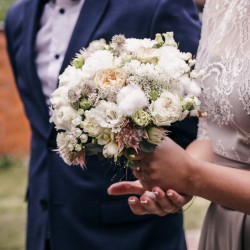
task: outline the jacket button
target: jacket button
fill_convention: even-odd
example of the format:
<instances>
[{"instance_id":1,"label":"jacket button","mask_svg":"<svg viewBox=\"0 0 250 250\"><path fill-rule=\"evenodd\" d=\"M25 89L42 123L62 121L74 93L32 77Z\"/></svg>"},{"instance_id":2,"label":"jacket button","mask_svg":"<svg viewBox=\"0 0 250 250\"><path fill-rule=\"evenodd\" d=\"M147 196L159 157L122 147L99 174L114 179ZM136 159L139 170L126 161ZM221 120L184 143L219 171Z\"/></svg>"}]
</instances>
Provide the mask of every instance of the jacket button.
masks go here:
<instances>
[{"instance_id":1,"label":"jacket button","mask_svg":"<svg viewBox=\"0 0 250 250\"><path fill-rule=\"evenodd\" d=\"M47 200L43 199L40 200L40 205L42 209L46 210L48 207L48 205Z\"/></svg>"}]
</instances>

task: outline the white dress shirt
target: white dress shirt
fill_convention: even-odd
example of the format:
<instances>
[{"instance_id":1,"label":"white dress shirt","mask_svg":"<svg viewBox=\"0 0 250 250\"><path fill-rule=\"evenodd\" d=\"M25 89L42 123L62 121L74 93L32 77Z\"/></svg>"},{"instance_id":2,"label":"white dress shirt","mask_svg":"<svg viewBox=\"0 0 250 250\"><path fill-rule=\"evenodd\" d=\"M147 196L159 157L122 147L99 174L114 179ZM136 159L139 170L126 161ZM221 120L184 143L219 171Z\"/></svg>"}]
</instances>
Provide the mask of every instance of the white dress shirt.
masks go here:
<instances>
[{"instance_id":1,"label":"white dress shirt","mask_svg":"<svg viewBox=\"0 0 250 250\"><path fill-rule=\"evenodd\" d=\"M84 4L84 0L57 0L55 1L50 1L45 5L40 21L40 28L37 34L35 44L35 61L38 75L42 83L42 89L45 96L47 105L50 106L50 101L49 101L51 93L56 89L57 85L59 72L72 34L81 9L83 4Z\"/></svg>"}]
</instances>

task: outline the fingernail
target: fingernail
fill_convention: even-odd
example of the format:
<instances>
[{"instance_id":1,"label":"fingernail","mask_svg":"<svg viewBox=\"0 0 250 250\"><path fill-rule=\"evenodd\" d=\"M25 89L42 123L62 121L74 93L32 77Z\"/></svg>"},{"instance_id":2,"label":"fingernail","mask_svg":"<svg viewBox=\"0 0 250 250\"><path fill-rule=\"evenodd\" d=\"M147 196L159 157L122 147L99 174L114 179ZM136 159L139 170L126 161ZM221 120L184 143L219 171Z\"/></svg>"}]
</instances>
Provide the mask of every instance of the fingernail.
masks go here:
<instances>
[{"instance_id":1,"label":"fingernail","mask_svg":"<svg viewBox=\"0 0 250 250\"><path fill-rule=\"evenodd\" d=\"M154 192L153 192L156 196L160 193L156 191Z\"/></svg>"},{"instance_id":2,"label":"fingernail","mask_svg":"<svg viewBox=\"0 0 250 250\"><path fill-rule=\"evenodd\" d=\"M141 200L140 203L145 204L147 204L148 201L146 200Z\"/></svg>"},{"instance_id":3,"label":"fingernail","mask_svg":"<svg viewBox=\"0 0 250 250\"><path fill-rule=\"evenodd\" d=\"M135 204L135 199L129 199L129 203L133 205Z\"/></svg>"},{"instance_id":4,"label":"fingernail","mask_svg":"<svg viewBox=\"0 0 250 250\"><path fill-rule=\"evenodd\" d=\"M170 197L174 196L173 195L173 193L171 192L167 192L167 196Z\"/></svg>"}]
</instances>

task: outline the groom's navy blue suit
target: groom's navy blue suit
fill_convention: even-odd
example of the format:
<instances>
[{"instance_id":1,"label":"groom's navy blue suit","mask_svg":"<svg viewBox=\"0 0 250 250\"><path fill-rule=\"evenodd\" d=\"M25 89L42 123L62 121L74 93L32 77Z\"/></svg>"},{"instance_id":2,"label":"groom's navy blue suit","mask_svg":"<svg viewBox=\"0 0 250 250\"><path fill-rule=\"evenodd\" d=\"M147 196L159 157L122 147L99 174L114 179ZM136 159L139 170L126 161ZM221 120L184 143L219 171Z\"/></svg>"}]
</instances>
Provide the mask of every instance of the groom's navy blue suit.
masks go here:
<instances>
[{"instance_id":1,"label":"groom's navy blue suit","mask_svg":"<svg viewBox=\"0 0 250 250\"><path fill-rule=\"evenodd\" d=\"M49 115L48 110L34 63L34 43L43 6L46 2L42 0L20 0L9 10L6 21L6 31L9 53L18 89L32 130L31 153L28 188L27 250L44 250L45 239L49 238L53 250L170 250L177 250L186 249L186 245L182 225L182 213L177 213L162 217L133 215L127 204L127 197L114 197L108 196L106 190L109 185L125 176L131 179L131 174L128 170L114 166L107 160L101 160L96 157L88 157L87 162L87 170L83 171L80 167L67 166L53 150L55 145L55 136L53 125L49 123ZM144 37L154 38L156 33L163 33L167 31L174 31L176 40L180 43L181 50L196 53L200 32L200 23L192 0L86 0L82 9L66 53L61 72L65 69L76 52L93 40L101 38L108 40L115 34L123 34L127 37L146 38ZM173 127L171 135L184 148L196 135L196 121L188 120Z\"/></svg>"}]
</instances>

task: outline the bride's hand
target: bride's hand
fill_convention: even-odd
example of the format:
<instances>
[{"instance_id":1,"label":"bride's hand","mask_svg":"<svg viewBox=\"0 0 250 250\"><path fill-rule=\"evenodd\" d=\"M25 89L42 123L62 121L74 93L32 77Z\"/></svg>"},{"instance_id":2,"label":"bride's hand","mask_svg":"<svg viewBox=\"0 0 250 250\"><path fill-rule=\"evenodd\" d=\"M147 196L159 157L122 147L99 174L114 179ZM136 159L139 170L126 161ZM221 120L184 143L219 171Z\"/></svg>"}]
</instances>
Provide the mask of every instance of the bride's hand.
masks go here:
<instances>
[{"instance_id":1,"label":"bride's hand","mask_svg":"<svg viewBox=\"0 0 250 250\"><path fill-rule=\"evenodd\" d=\"M165 192L161 189L157 187L154 187L151 192L144 189L139 181L130 182L125 180L124 182L115 183L109 187L108 192L111 195L120 195L131 194L140 195L140 197L134 196L129 196L128 201L129 205L133 213L138 215L153 214L160 216L164 216L168 214L177 212L187 203L192 199L192 196L182 195L173 190L169 190Z\"/></svg>"}]
</instances>

